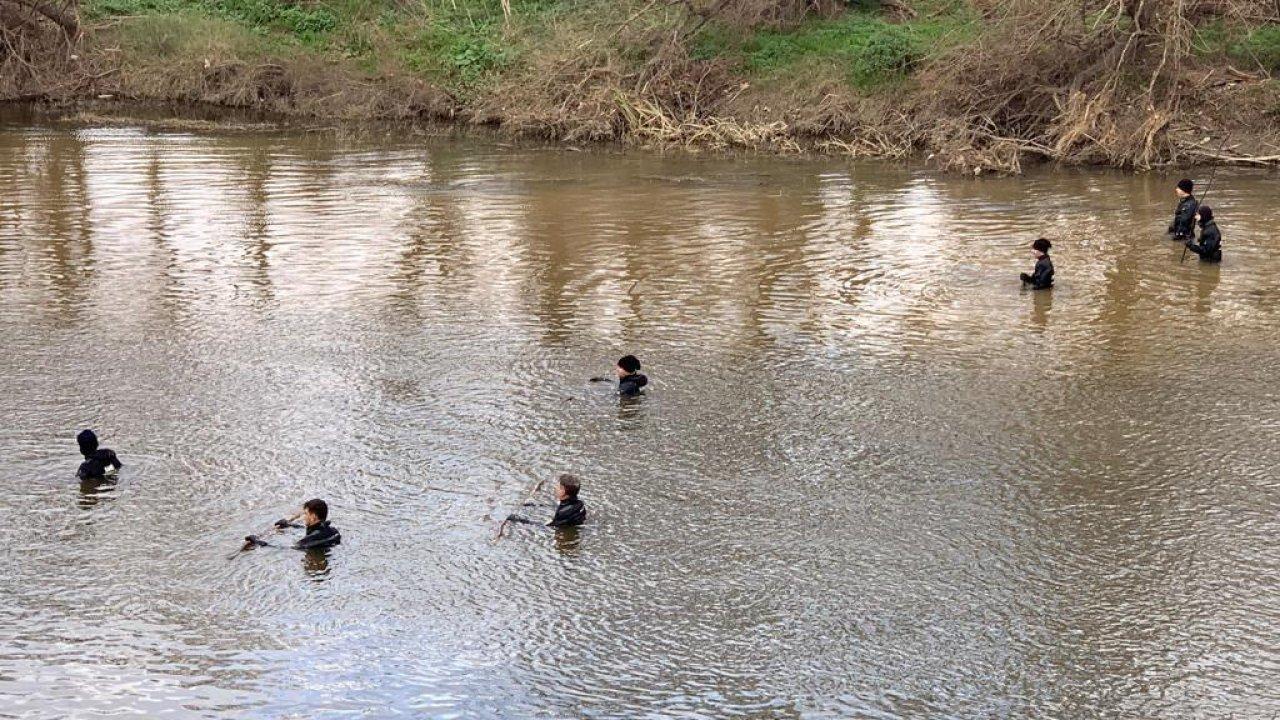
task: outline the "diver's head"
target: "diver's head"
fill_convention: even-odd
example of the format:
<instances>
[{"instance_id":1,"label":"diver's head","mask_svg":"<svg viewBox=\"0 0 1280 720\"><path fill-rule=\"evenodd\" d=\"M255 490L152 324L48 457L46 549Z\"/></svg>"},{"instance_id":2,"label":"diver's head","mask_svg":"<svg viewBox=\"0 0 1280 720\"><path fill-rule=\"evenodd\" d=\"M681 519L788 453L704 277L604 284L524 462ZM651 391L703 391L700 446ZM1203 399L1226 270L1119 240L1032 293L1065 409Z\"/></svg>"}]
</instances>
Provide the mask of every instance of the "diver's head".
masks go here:
<instances>
[{"instance_id":1,"label":"diver's head","mask_svg":"<svg viewBox=\"0 0 1280 720\"><path fill-rule=\"evenodd\" d=\"M327 503L320 499L312 499L305 502L303 506L302 517L305 525L309 527L327 520L328 512Z\"/></svg>"},{"instance_id":2,"label":"diver's head","mask_svg":"<svg viewBox=\"0 0 1280 720\"><path fill-rule=\"evenodd\" d=\"M580 490L580 480L571 474L562 474L558 479L556 490L556 497L558 501L563 501L577 498Z\"/></svg>"},{"instance_id":3,"label":"diver's head","mask_svg":"<svg viewBox=\"0 0 1280 720\"><path fill-rule=\"evenodd\" d=\"M99 442L95 433L89 429L83 429L76 437L82 455L87 458L93 454L99 448Z\"/></svg>"},{"instance_id":4,"label":"diver's head","mask_svg":"<svg viewBox=\"0 0 1280 720\"><path fill-rule=\"evenodd\" d=\"M639 372L641 368L641 362L633 355L626 355L618 360L617 365L617 373L619 377L623 377L634 374Z\"/></svg>"}]
</instances>

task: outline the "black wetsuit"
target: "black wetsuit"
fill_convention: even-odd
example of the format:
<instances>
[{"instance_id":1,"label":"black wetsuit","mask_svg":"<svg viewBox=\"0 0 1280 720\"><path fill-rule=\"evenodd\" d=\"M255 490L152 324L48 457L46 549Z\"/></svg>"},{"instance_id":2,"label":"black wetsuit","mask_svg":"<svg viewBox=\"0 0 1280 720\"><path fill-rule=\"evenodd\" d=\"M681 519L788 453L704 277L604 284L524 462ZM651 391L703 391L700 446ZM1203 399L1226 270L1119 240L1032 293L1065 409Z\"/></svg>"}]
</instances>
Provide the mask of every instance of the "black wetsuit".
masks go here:
<instances>
[{"instance_id":1,"label":"black wetsuit","mask_svg":"<svg viewBox=\"0 0 1280 720\"><path fill-rule=\"evenodd\" d=\"M326 520L305 527L306 531L305 535L292 546L296 549L305 550L328 548L341 543L341 533ZM276 528L304 528L301 524L281 520L276 523ZM258 544L266 545L266 543L258 540Z\"/></svg>"},{"instance_id":2,"label":"black wetsuit","mask_svg":"<svg viewBox=\"0 0 1280 720\"><path fill-rule=\"evenodd\" d=\"M325 520L307 527L305 536L293 545L296 549L305 550L327 548L341 543L341 536L338 530L330 525L329 521Z\"/></svg>"},{"instance_id":3,"label":"black wetsuit","mask_svg":"<svg viewBox=\"0 0 1280 720\"><path fill-rule=\"evenodd\" d=\"M1214 263L1220 262L1222 258L1221 245L1221 236L1214 220L1206 220L1201 223L1201 231L1198 243L1188 237L1186 244L1187 248L1198 255L1202 261Z\"/></svg>"},{"instance_id":4,"label":"black wetsuit","mask_svg":"<svg viewBox=\"0 0 1280 720\"><path fill-rule=\"evenodd\" d=\"M1054 268L1051 260L1048 254L1046 254L1037 260L1032 274L1023 273L1020 275L1022 282L1030 284L1037 290L1051 288L1053 284L1054 272Z\"/></svg>"},{"instance_id":5,"label":"black wetsuit","mask_svg":"<svg viewBox=\"0 0 1280 720\"><path fill-rule=\"evenodd\" d=\"M108 466L117 470L123 466L113 450L103 448L99 448L90 453L85 455L86 459L79 467L77 474L80 479L97 479L105 477Z\"/></svg>"},{"instance_id":6,"label":"black wetsuit","mask_svg":"<svg viewBox=\"0 0 1280 720\"><path fill-rule=\"evenodd\" d=\"M1180 199L1173 220L1168 229L1168 233L1175 239L1182 240L1194 237L1195 217L1199 204L1194 196L1190 195Z\"/></svg>"},{"instance_id":7,"label":"black wetsuit","mask_svg":"<svg viewBox=\"0 0 1280 720\"><path fill-rule=\"evenodd\" d=\"M574 527L583 524L586 519L586 509L583 501L575 497L561 501L558 505L554 516L547 526L552 527Z\"/></svg>"},{"instance_id":8,"label":"black wetsuit","mask_svg":"<svg viewBox=\"0 0 1280 720\"><path fill-rule=\"evenodd\" d=\"M583 501L575 497L559 502L554 515L550 522L545 524L549 527L575 527L583 524L586 519L586 509ZM536 521L517 515L509 515L508 521L526 524L541 524Z\"/></svg>"},{"instance_id":9,"label":"black wetsuit","mask_svg":"<svg viewBox=\"0 0 1280 720\"><path fill-rule=\"evenodd\" d=\"M643 388L648 384L648 380L646 376L640 373L633 373L620 378L618 389L620 395L625 396L634 396L640 394Z\"/></svg>"}]
</instances>

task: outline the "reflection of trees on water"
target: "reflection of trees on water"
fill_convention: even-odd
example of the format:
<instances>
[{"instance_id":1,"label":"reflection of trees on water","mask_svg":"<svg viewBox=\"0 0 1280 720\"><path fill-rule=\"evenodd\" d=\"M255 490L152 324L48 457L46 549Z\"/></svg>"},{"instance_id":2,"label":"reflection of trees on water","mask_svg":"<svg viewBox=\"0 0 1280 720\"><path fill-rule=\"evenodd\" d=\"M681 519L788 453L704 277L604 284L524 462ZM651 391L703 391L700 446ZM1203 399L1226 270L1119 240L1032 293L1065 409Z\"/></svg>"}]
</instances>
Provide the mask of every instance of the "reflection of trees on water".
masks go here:
<instances>
[{"instance_id":1,"label":"reflection of trees on water","mask_svg":"<svg viewBox=\"0 0 1280 720\"><path fill-rule=\"evenodd\" d=\"M148 161L146 169L147 204L148 228L158 255L161 259L159 303L169 321L174 321L186 310L181 277L181 257L174 244L175 234L171 226L176 212L163 179L163 160L169 150L161 139L152 138L147 141L148 149Z\"/></svg>"},{"instance_id":2,"label":"reflection of trees on water","mask_svg":"<svg viewBox=\"0 0 1280 720\"><path fill-rule=\"evenodd\" d=\"M240 172L245 193L244 254L247 261L247 289L256 293L255 302L260 303L270 303L274 298L273 286L270 273L270 252L273 246L270 235L271 221L269 185L273 168L273 155L270 146L258 145L236 155L241 165Z\"/></svg>"},{"instance_id":3,"label":"reflection of trees on water","mask_svg":"<svg viewBox=\"0 0 1280 720\"><path fill-rule=\"evenodd\" d=\"M24 174L36 176L37 181L30 184L30 191L16 194L22 204L38 209L34 215L42 221L28 230L29 236L40 246L33 256L46 258L49 266L47 272L56 299L52 308L63 326L73 324L78 318L88 297L90 287L95 278L91 216L92 206L85 163L86 147L79 133L57 133L42 136L44 145L35 147Z\"/></svg>"}]
</instances>

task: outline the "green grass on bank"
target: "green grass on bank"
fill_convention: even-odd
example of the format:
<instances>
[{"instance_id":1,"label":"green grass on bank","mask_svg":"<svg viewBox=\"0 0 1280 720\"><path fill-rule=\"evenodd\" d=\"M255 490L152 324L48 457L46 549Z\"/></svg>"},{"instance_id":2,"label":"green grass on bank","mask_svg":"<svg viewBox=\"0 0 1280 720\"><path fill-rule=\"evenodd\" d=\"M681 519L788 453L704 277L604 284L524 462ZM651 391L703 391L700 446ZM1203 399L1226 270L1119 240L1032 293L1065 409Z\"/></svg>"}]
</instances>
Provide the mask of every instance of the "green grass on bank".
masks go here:
<instances>
[{"instance_id":1,"label":"green grass on bank","mask_svg":"<svg viewBox=\"0 0 1280 720\"><path fill-rule=\"evenodd\" d=\"M209 52L242 58L298 55L340 60L370 75L412 73L462 97L483 92L489 85L531 66L533 60L588 43L620 45L644 33L619 34L611 31L640 8L650 8L629 26L671 29L693 25L680 5L652 7L646 0L511 0L513 22L504 22L500 0L83 0L82 11L90 22L114 21L120 44L129 57L144 61L163 58L196 59ZM896 19L882 9L878 0L846 0L847 10L835 18L812 18L794 27L742 29L711 21L689 39L691 53L701 59L726 59L745 79L801 91L837 82L861 93L894 87L937 52L972 41L981 31L981 21L970 0L911 0L916 16ZM1280 25L1241 27L1212 22L1200 28L1196 40L1197 53L1227 58L1239 68L1280 71ZM616 48L619 57L634 70L648 61L654 49L642 41L631 40L632 46Z\"/></svg>"},{"instance_id":2,"label":"green grass on bank","mask_svg":"<svg viewBox=\"0 0 1280 720\"><path fill-rule=\"evenodd\" d=\"M836 19L813 19L793 28L742 33L723 27L710 27L696 41L694 52L699 58L737 57L749 74L759 79L825 79L841 81L861 90L871 90L901 79L933 53L971 37L976 30L976 19L966 3L956 0L922 0L916 3L918 18L895 23L886 18L874 0L852 3L849 11Z\"/></svg>"},{"instance_id":3,"label":"green grass on bank","mask_svg":"<svg viewBox=\"0 0 1280 720\"><path fill-rule=\"evenodd\" d=\"M1239 69L1247 71L1265 70L1270 73L1280 73L1280 24L1266 24L1256 27L1246 27L1215 21L1198 28L1194 43L1194 50L1199 54L1207 57L1218 56L1227 58Z\"/></svg>"},{"instance_id":4,"label":"green grass on bank","mask_svg":"<svg viewBox=\"0 0 1280 720\"><path fill-rule=\"evenodd\" d=\"M345 58L372 75L389 69L412 73L463 95L519 66L532 53L543 51L548 38L564 25L599 26L598 34L608 36L609 19L625 17L644 4L626 0L511 0L513 23L505 25L500 0L420 0L416 4L393 0L323 0L292 2L281 0L84 0L83 11L91 21L124 18L123 31L145 51L167 56L198 49L198 44L217 38L227 50L255 55L304 51ZM902 77L937 48L970 35L972 21L966 0L916 0L919 18L901 23L887 21L875 0L849 0L849 12L835 19L814 19L790 29L733 30L710 22L691 40L694 53L701 58L726 57L756 79L835 80L868 90ZM633 25L668 22L673 14L650 13ZM624 55L643 63L645 48L620 48ZM185 27L193 37L182 37Z\"/></svg>"},{"instance_id":5,"label":"green grass on bank","mask_svg":"<svg viewBox=\"0 0 1280 720\"><path fill-rule=\"evenodd\" d=\"M177 49L206 41L208 32L228 38L236 33L226 25L231 24L257 40L235 42L236 46L255 45L258 51L280 53L307 51L349 59L372 74L391 64L458 91L473 87L512 64L525 48L526 31L573 3L554 0L511 0L514 21L510 29L505 26L500 0L427 0L413 5L390 0L333 0L295 3L282 0L84 0L83 11L90 21L123 19L126 35L156 49ZM142 36L153 30L162 30L160 38L149 40ZM189 25L191 38L176 37Z\"/></svg>"}]
</instances>

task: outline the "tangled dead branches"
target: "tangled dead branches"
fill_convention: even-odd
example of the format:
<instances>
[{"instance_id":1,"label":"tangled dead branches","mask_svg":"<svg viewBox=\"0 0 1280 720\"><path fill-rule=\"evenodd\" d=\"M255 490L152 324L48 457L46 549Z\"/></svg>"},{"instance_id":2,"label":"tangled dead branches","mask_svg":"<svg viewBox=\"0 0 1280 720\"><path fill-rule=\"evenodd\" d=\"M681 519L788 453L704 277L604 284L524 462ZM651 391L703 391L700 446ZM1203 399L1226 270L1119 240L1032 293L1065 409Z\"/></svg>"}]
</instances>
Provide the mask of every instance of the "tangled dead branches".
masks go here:
<instances>
[{"instance_id":1,"label":"tangled dead branches","mask_svg":"<svg viewBox=\"0 0 1280 720\"><path fill-rule=\"evenodd\" d=\"M947 118L945 134L934 138L938 151L962 163L1016 171L1017 155L1027 152L1057 159L1069 156L1142 169L1177 155L1165 132L1185 101L1198 87L1189 75L1196 18L1227 12L1249 17L1271 13L1272 0L1013 0L988 7L990 29L979 44L953 53L928 68L921 84L936 89L923 99L917 111L928 117Z\"/></svg>"}]
</instances>

